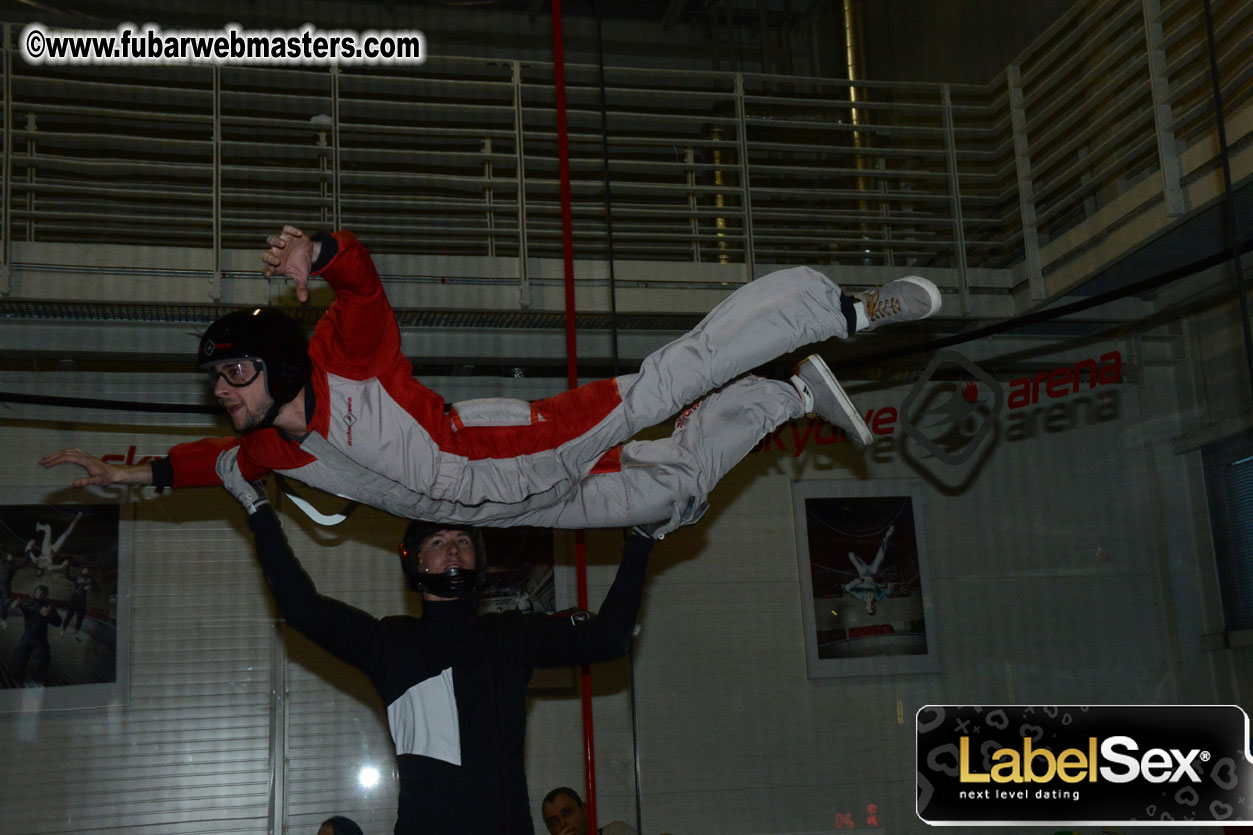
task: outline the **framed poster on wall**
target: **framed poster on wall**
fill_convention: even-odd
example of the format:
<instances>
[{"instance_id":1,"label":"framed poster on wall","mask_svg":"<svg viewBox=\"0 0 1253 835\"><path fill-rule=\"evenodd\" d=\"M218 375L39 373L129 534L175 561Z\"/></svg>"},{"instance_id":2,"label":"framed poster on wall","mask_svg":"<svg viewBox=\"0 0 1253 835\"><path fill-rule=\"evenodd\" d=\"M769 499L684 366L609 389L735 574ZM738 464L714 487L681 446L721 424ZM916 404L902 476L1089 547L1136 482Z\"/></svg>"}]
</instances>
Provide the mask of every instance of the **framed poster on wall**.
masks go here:
<instances>
[{"instance_id":1,"label":"framed poster on wall","mask_svg":"<svg viewBox=\"0 0 1253 835\"><path fill-rule=\"evenodd\" d=\"M73 490L73 501L62 503L44 487L0 488L0 711L95 707L126 703L129 666L129 556L131 539L129 505L115 494L98 495L86 490Z\"/></svg>"},{"instance_id":2,"label":"framed poster on wall","mask_svg":"<svg viewBox=\"0 0 1253 835\"><path fill-rule=\"evenodd\" d=\"M916 480L892 479L865 482L839 479L794 482L793 487L808 678L926 673L940 670L935 621L925 547L921 485Z\"/></svg>"}]
</instances>

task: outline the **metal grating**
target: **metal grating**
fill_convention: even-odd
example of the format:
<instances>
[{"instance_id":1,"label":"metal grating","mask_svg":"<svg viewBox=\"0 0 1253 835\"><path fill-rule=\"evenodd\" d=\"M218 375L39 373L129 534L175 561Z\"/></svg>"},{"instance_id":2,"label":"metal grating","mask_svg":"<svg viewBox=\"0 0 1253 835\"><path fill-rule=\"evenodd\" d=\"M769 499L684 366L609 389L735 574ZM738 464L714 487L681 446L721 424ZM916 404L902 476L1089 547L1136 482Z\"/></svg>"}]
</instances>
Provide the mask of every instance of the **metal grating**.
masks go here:
<instances>
[{"instance_id":1,"label":"metal grating","mask_svg":"<svg viewBox=\"0 0 1253 835\"><path fill-rule=\"evenodd\" d=\"M2 300L0 304L0 320L37 320L208 324L223 315L239 308L225 305L188 305ZM528 330L562 330L565 326L564 313L543 311L482 311L395 309L396 318L401 328L456 328ZM624 330L688 330L702 318L692 314L658 313L618 313L617 328ZM609 313L583 313L575 315L578 330L609 330L614 324ZM279 308L311 328L326 311L326 307L295 306Z\"/></svg>"}]
</instances>

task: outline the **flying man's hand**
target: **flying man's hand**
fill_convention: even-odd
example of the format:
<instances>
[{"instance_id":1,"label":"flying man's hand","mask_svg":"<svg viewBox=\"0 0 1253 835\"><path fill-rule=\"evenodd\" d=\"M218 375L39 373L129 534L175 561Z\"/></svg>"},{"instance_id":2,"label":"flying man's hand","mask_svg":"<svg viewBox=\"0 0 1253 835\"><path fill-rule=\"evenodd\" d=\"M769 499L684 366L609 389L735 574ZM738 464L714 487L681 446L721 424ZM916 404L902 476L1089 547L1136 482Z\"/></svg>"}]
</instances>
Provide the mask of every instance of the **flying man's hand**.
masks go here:
<instances>
[{"instance_id":1,"label":"flying man's hand","mask_svg":"<svg viewBox=\"0 0 1253 835\"><path fill-rule=\"evenodd\" d=\"M309 296L307 286L311 268L316 259L320 245L316 244L298 228L290 225L285 225L279 234L266 238L270 248L262 252L261 259L264 264L263 275L267 278L277 274L291 278L295 285L298 299L302 303L307 303Z\"/></svg>"},{"instance_id":2,"label":"flying man's hand","mask_svg":"<svg viewBox=\"0 0 1253 835\"><path fill-rule=\"evenodd\" d=\"M45 467L52 467L64 463L71 463L82 467L88 472L86 476L75 479L72 483L73 487L102 486L121 483L130 484L152 484L152 472L151 465L147 463L132 465L118 465L107 463L76 448L68 448L45 456L39 463Z\"/></svg>"}]
</instances>

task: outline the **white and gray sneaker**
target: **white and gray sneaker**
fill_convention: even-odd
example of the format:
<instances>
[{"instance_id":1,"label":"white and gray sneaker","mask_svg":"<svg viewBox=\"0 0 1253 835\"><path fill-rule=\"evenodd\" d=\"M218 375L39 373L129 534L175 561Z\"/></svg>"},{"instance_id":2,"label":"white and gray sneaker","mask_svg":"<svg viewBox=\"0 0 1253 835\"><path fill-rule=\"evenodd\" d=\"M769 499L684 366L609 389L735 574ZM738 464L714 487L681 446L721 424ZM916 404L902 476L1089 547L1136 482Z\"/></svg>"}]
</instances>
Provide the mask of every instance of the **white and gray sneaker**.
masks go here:
<instances>
[{"instance_id":1,"label":"white and gray sneaker","mask_svg":"<svg viewBox=\"0 0 1253 835\"><path fill-rule=\"evenodd\" d=\"M816 354L807 357L797 364L791 382L801 395L806 413L816 414L844 431L848 438L864 446L872 441L871 431L853 403L823 359Z\"/></svg>"},{"instance_id":2,"label":"white and gray sneaker","mask_svg":"<svg viewBox=\"0 0 1253 835\"><path fill-rule=\"evenodd\" d=\"M916 276L907 276L856 296L862 303L868 324L859 327L858 331L870 331L884 325L924 319L936 313L942 306L941 295L936 285L928 279Z\"/></svg>"}]
</instances>

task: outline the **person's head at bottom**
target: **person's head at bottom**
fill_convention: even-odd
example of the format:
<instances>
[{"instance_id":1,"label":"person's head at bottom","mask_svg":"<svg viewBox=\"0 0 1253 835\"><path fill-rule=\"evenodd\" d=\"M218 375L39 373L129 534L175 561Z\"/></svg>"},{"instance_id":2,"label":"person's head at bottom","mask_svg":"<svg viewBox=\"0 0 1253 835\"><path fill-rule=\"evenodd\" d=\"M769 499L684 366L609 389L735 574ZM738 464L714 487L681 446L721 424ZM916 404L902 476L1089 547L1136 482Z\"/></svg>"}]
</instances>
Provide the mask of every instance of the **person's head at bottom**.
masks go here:
<instances>
[{"instance_id":1,"label":"person's head at bottom","mask_svg":"<svg viewBox=\"0 0 1253 835\"><path fill-rule=\"evenodd\" d=\"M541 805L541 816L550 835L587 835L588 827L585 808L582 799L573 789L566 787L559 787L550 791L545 797Z\"/></svg>"},{"instance_id":2,"label":"person's head at bottom","mask_svg":"<svg viewBox=\"0 0 1253 835\"><path fill-rule=\"evenodd\" d=\"M316 835L363 835L361 828L352 820L343 816L333 816L322 823Z\"/></svg>"},{"instance_id":3,"label":"person's head at bottom","mask_svg":"<svg viewBox=\"0 0 1253 835\"><path fill-rule=\"evenodd\" d=\"M416 519L408 526L400 550L402 565L409 588L422 594L424 600L446 601L467 597L477 592L485 579L486 560L482 536L477 528L450 526Z\"/></svg>"}]
</instances>

